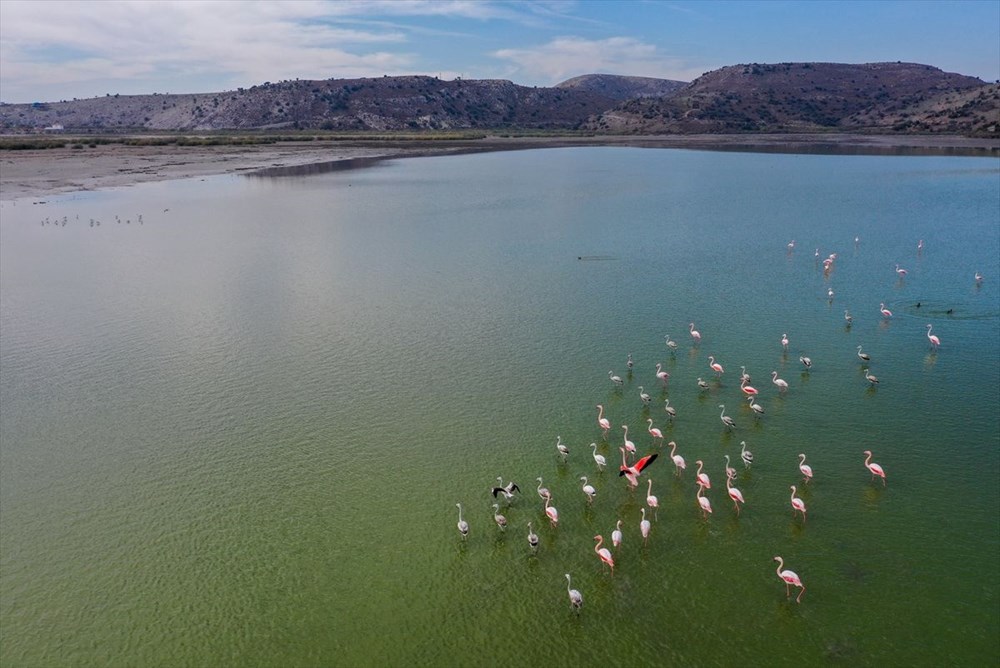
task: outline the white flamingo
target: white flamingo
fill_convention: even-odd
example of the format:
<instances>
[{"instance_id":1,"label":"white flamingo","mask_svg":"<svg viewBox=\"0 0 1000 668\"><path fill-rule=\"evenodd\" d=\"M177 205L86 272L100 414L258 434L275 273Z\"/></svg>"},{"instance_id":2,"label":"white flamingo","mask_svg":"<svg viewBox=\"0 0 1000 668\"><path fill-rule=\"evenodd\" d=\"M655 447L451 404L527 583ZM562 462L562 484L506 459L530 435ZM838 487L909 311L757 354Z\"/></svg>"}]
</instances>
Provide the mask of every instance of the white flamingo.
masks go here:
<instances>
[{"instance_id":1,"label":"white flamingo","mask_svg":"<svg viewBox=\"0 0 1000 668\"><path fill-rule=\"evenodd\" d=\"M597 443L590 443L593 450L593 458L599 470L603 471L606 466L606 459L604 456L597 453Z\"/></svg>"},{"instance_id":2,"label":"white flamingo","mask_svg":"<svg viewBox=\"0 0 1000 668\"><path fill-rule=\"evenodd\" d=\"M651 481L651 477L648 481L647 493L646 502L648 507L654 511L654 520L658 512L658 498L651 493L652 479Z\"/></svg>"},{"instance_id":3,"label":"white flamingo","mask_svg":"<svg viewBox=\"0 0 1000 668\"><path fill-rule=\"evenodd\" d=\"M587 497L588 501L588 505L592 503L597 492L595 488L591 485L590 485L586 476L581 476L580 480L583 481L582 490Z\"/></svg>"},{"instance_id":4,"label":"white flamingo","mask_svg":"<svg viewBox=\"0 0 1000 668\"><path fill-rule=\"evenodd\" d=\"M635 455L636 451L635 443L628 439L628 425L621 425L624 432L624 446L627 452L632 455Z\"/></svg>"},{"instance_id":5,"label":"white flamingo","mask_svg":"<svg viewBox=\"0 0 1000 668\"><path fill-rule=\"evenodd\" d=\"M671 422L673 421L676 416L676 410L670 406L669 397L665 401L664 409L668 416Z\"/></svg>"},{"instance_id":6,"label":"white flamingo","mask_svg":"<svg viewBox=\"0 0 1000 668\"><path fill-rule=\"evenodd\" d=\"M932 325L927 323L927 337L933 349L938 349L940 345L940 339L936 335L932 335Z\"/></svg>"},{"instance_id":7,"label":"white flamingo","mask_svg":"<svg viewBox=\"0 0 1000 668\"><path fill-rule=\"evenodd\" d=\"M720 404L719 406L722 410L720 414L720 419L728 431L735 428L735 424L732 418L724 415L725 408L724 404Z\"/></svg>"},{"instance_id":8,"label":"white flamingo","mask_svg":"<svg viewBox=\"0 0 1000 668\"><path fill-rule=\"evenodd\" d=\"M567 591L571 606L575 611L579 611L582 607L583 603L583 598L581 593L577 590L571 588L571 575L566 572L565 577L567 581Z\"/></svg>"},{"instance_id":9,"label":"white flamingo","mask_svg":"<svg viewBox=\"0 0 1000 668\"><path fill-rule=\"evenodd\" d=\"M623 535L621 529L622 520L617 520L615 531L614 529L612 532L612 543L615 548L619 548L621 544L623 539Z\"/></svg>"},{"instance_id":10,"label":"white flamingo","mask_svg":"<svg viewBox=\"0 0 1000 668\"><path fill-rule=\"evenodd\" d=\"M527 539L530 548L533 552L537 550L539 543L539 538L537 534L533 532L532 527L532 523L528 521L528 530Z\"/></svg>"},{"instance_id":11,"label":"white flamingo","mask_svg":"<svg viewBox=\"0 0 1000 668\"><path fill-rule=\"evenodd\" d=\"M457 523L457 527L464 541L467 536L469 532L469 524L463 520L462 515L462 507L460 503L456 503L456 507L458 508L459 518Z\"/></svg>"},{"instance_id":12,"label":"white flamingo","mask_svg":"<svg viewBox=\"0 0 1000 668\"><path fill-rule=\"evenodd\" d=\"M812 479L813 475L813 471L811 467L805 463L806 455L801 453L799 455L800 461L799 468L804 477L804 483L807 484Z\"/></svg>"},{"instance_id":13,"label":"white flamingo","mask_svg":"<svg viewBox=\"0 0 1000 668\"><path fill-rule=\"evenodd\" d=\"M740 513L740 504L746 503L740 490L731 486L731 479L727 477L727 490L729 497L733 500L735 509L736 509L738 516Z\"/></svg>"},{"instance_id":14,"label":"white flamingo","mask_svg":"<svg viewBox=\"0 0 1000 668\"><path fill-rule=\"evenodd\" d=\"M566 445L561 442L561 436L557 436L557 440L556 447L558 452L563 459L565 461L569 453L569 449Z\"/></svg>"},{"instance_id":15,"label":"white flamingo","mask_svg":"<svg viewBox=\"0 0 1000 668\"><path fill-rule=\"evenodd\" d=\"M703 519L707 519L708 514L713 512L711 506L710 500L702 495L704 488L699 485L696 493L696 497L703 514Z\"/></svg>"},{"instance_id":16,"label":"white flamingo","mask_svg":"<svg viewBox=\"0 0 1000 668\"><path fill-rule=\"evenodd\" d=\"M741 440L741 458L745 465L746 470L750 468L753 462L754 458L753 453L747 449L746 442Z\"/></svg>"},{"instance_id":17,"label":"white flamingo","mask_svg":"<svg viewBox=\"0 0 1000 668\"><path fill-rule=\"evenodd\" d=\"M662 443L663 435L661 430L652 426L653 420L650 418L647 419L648 425L647 431L654 440L660 439Z\"/></svg>"},{"instance_id":18,"label":"white flamingo","mask_svg":"<svg viewBox=\"0 0 1000 668\"><path fill-rule=\"evenodd\" d=\"M788 383L782 379L778 378L777 371L772 371L772 381L774 385L778 387L779 392L785 392L788 388Z\"/></svg>"},{"instance_id":19,"label":"white flamingo","mask_svg":"<svg viewBox=\"0 0 1000 668\"><path fill-rule=\"evenodd\" d=\"M692 321L689 325L690 334L695 344L699 343L701 339L701 335L698 331L694 329L694 324Z\"/></svg>"},{"instance_id":20,"label":"white flamingo","mask_svg":"<svg viewBox=\"0 0 1000 668\"><path fill-rule=\"evenodd\" d=\"M677 446L676 442L672 441L668 444L671 446L671 457L675 467L676 476L679 476L681 471L686 469L686 463L683 457L676 454L676 450Z\"/></svg>"},{"instance_id":21,"label":"white flamingo","mask_svg":"<svg viewBox=\"0 0 1000 668\"><path fill-rule=\"evenodd\" d=\"M641 508L642 518L640 524L640 531L643 538L644 546L647 542L650 532L651 528L651 522L645 518L645 508Z\"/></svg>"}]
</instances>

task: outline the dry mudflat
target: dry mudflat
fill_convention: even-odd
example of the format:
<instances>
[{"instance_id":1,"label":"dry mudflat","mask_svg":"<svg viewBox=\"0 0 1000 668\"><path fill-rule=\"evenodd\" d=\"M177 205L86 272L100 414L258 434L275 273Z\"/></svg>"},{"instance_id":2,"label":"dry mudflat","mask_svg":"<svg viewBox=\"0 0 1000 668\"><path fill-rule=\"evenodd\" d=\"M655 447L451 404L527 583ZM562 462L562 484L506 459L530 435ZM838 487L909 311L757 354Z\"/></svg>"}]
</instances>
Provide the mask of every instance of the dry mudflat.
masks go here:
<instances>
[{"instance_id":1,"label":"dry mudflat","mask_svg":"<svg viewBox=\"0 0 1000 668\"><path fill-rule=\"evenodd\" d=\"M578 146L625 146L722 150L825 153L974 155L1000 157L1000 139L947 136L908 136L777 134L769 135L703 135L563 137L489 137L481 139L441 140L342 140L290 142L244 146L129 146L121 144L100 144L93 148L66 148L0 152L0 199L39 198L59 193L129 186L137 183L232 173L250 173L267 169L297 167L345 161L345 165L363 164L369 160L462 153Z\"/></svg>"}]
</instances>

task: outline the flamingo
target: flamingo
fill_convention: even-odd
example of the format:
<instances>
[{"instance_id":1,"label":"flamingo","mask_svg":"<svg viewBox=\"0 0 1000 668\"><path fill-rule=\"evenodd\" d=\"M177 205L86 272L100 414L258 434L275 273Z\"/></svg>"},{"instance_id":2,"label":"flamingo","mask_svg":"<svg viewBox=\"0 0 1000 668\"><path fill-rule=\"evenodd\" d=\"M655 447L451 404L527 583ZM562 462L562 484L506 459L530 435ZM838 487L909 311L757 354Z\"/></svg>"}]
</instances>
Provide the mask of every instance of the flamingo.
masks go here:
<instances>
[{"instance_id":1,"label":"flamingo","mask_svg":"<svg viewBox=\"0 0 1000 668\"><path fill-rule=\"evenodd\" d=\"M832 301L834 297L834 290L830 287L827 292L828 300L832 302Z\"/></svg>"},{"instance_id":2,"label":"flamingo","mask_svg":"<svg viewBox=\"0 0 1000 668\"><path fill-rule=\"evenodd\" d=\"M731 486L731 479L727 477L726 484L729 497L733 500L735 509L736 509L738 516L740 513L740 504L745 502L745 501L740 490Z\"/></svg>"},{"instance_id":3,"label":"flamingo","mask_svg":"<svg viewBox=\"0 0 1000 668\"><path fill-rule=\"evenodd\" d=\"M752 452L746 448L746 441L741 441L741 458L745 465L746 470L750 468L753 462L754 457Z\"/></svg>"},{"instance_id":4,"label":"flamingo","mask_svg":"<svg viewBox=\"0 0 1000 668\"><path fill-rule=\"evenodd\" d=\"M582 490L587 497L588 501L588 504L592 504L593 500L597 493L595 488L591 485L590 485L586 476L581 476L580 480L583 481Z\"/></svg>"},{"instance_id":5,"label":"flamingo","mask_svg":"<svg viewBox=\"0 0 1000 668\"><path fill-rule=\"evenodd\" d=\"M711 488L710 478L707 474L702 472L703 466L703 462L700 460L696 460L696 464L698 468L696 476L696 481L699 486L709 489Z\"/></svg>"},{"instance_id":6,"label":"flamingo","mask_svg":"<svg viewBox=\"0 0 1000 668\"><path fill-rule=\"evenodd\" d=\"M804 501L800 498L796 496L796 486L790 486L791 492L790 501L793 511L793 518L796 511L801 512L803 521L804 523L806 519L806 507Z\"/></svg>"},{"instance_id":7,"label":"flamingo","mask_svg":"<svg viewBox=\"0 0 1000 668\"><path fill-rule=\"evenodd\" d=\"M558 523L558 510L554 506L550 506L551 501L551 497L546 497L544 509L546 515L549 520L552 527L557 527Z\"/></svg>"},{"instance_id":8,"label":"flamingo","mask_svg":"<svg viewBox=\"0 0 1000 668\"><path fill-rule=\"evenodd\" d=\"M615 531L613 529L612 536L612 543L615 548L619 548L622 542L623 536L621 529L622 520L617 520Z\"/></svg>"},{"instance_id":9,"label":"flamingo","mask_svg":"<svg viewBox=\"0 0 1000 668\"><path fill-rule=\"evenodd\" d=\"M724 456L726 463L725 470L727 479L731 480L735 479L737 474L735 469L730 466L730 458L728 454Z\"/></svg>"},{"instance_id":10,"label":"flamingo","mask_svg":"<svg viewBox=\"0 0 1000 668\"><path fill-rule=\"evenodd\" d=\"M644 546L647 542L648 538L651 528L651 524L650 521L646 519L645 512L646 508L641 508L642 518L640 524L640 528L641 534L643 538Z\"/></svg>"},{"instance_id":11,"label":"flamingo","mask_svg":"<svg viewBox=\"0 0 1000 668\"><path fill-rule=\"evenodd\" d=\"M891 311L885 307L884 303L880 303L880 309L881 315L885 318L891 318L893 315Z\"/></svg>"},{"instance_id":12,"label":"flamingo","mask_svg":"<svg viewBox=\"0 0 1000 668\"><path fill-rule=\"evenodd\" d=\"M801 597L805 590L805 588L797 574L790 570L783 570L783 558L775 555L774 560L778 562L778 566L776 572L779 578L783 580L786 585L786 598L790 598L790 586L795 586L801 589L796 600L797 604L801 602Z\"/></svg>"},{"instance_id":13,"label":"flamingo","mask_svg":"<svg viewBox=\"0 0 1000 668\"><path fill-rule=\"evenodd\" d=\"M597 535L593 538L597 541L594 550L602 562L610 567L612 576L614 571L614 560L610 551L606 548L602 547L603 541L603 536Z\"/></svg>"},{"instance_id":14,"label":"flamingo","mask_svg":"<svg viewBox=\"0 0 1000 668\"><path fill-rule=\"evenodd\" d=\"M592 443L591 446L593 450L593 458L599 470L603 471L606 465L606 459L604 456L597 453L597 447L596 443Z\"/></svg>"},{"instance_id":15,"label":"flamingo","mask_svg":"<svg viewBox=\"0 0 1000 668\"><path fill-rule=\"evenodd\" d=\"M457 523L457 527L459 532L464 540L467 536L469 532L469 524L463 520L462 515L462 507L460 503L456 503L456 507L458 508L459 518Z\"/></svg>"},{"instance_id":16,"label":"flamingo","mask_svg":"<svg viewBox=\"0 0 1000 668\"><path fill-rule=\"evenodd\" d=\"M690 334L695 344L699 343L701 339L701 335L698 331L694 329L694 324L692 321L689 325Z\"/></svg>"},{"instance_id":17,"label":"flamingo","mask_svg":"<svg viewBox=\"0 0 1000 668\"><path fill-rule=\"evenodd\" d=\"M811 358L803 356L799 356L799 361L805 366L806 370L810 370L812 365Z\"/></svg>"},{"instance_id":18,"label":"flamingo","mask_svg":"<svg viewBox=\"0 0 1000 668\"><path fill-rule=\"evenodd\" d=\"M724 425L727 430L731 430L735 428L735 424L732 418L724 415L725 408L724 404L720 404L719 406L722 410L720 414L720 419Z\"/></svg>"},{"instance_id":19,"label":"flamingo","mask_svg":"<svg viewBox=\"0 0 1000 668\"><path fill-rule=\"evenodd\" d=\"M517 485L512 481L508 482L507 485L503 485L502 477L497 476L498 485L492 489L492 493L495 498L497 498L498 494L502 494L508 502L513 498L513 494L520 491Z\"/></svg>"},{"instance_id":20,"label":"flamingo","mask_svg":"<svg viewBox=\"0 0 1000 668\"><path fill-rule=\"evenodd\" d=\"M800 459L799 469L804 477L804 482L806 485L810 481L813 476L813 472L811 466L805 464L806 455L801 453L798 455Z\"/></svg>"},{"instance_id":21,"label":"flamingo","mask_svg":"<svg viewBox=\"0 0 1000 668\"><path fill-rule=\"evenodd\" d=\"M794 248L796 243L794 239L787 244L787 248L790 253Z\"/></svg>"},{"instance_id":22,"label":"flamingo","mask_svg":"<svg viewBox=\"0 0 1000 668\"><path fill-rule=\"evenodd\" d=\"M633 488L638 486L638 478L642 471L654 461L658 457L657 453L645 456L636 461L633 465L628 466L625 459L625 448L620 448L622 455L622 467L621 465L619 476L626 476L630 484Z\"/></svg>"},{"instance_id":23,"label":"flamingo","mask_svg":"<svg viewBox=\"0 0 1000 668\"><path fill-rule=\"evenodd\" d=\"M862 353L862 347L860 344L857 348L857 357L863 362L867 362L871 360L870 356L866 353Z\"/></svg>"},{"instance_id":24,"label":"flamingo","mask_svg":"<svg viewBox=\"0 0 1000 668\"><path fill-rule=\"evenodd\" d=\"M639 386L639 395L640 399L644 406L648 406L651 400L651 396L645 392L643 386Z\"/></svg>"},{"instance_id":25,"label":"flamingo","mask_svg":"<svg viewBox=\"0 0 1000 668\"><path fill-rule=\"evenodd\" d=\"M656 515L658 511L658 498L651 493L652 480L650 478L648 482L646 502L648 507L654 511L654 519L656 519Z\"/></svg>"},{"instance_id":26,"label":"flamingo","mask_svg":"<svg viewBox=\"0 0 1000 668\"><path fill-rule=\"evenodd\" d=\"M751 409L754 413L755 418L759 419L759 416L763 415L765 412L764 408L759 404L754 402L754 396L747 396L748 402Z\"/></svg>"},{"instance_id":27,"label":"flamingo","mask_svg":"<svg viewBox=\"0 0 1000 668\"><path fill-rule=\"evenodd\" d=\"M908 273L906 269L901 269L898 263L895 266L895 271L900 279L903 279L907 274Z\"/></svg>"},{"instance_id":28,"label":"flamingo","mask_svg":"<svg viewBox=\"0 0 1000 668\"><path fill-rule=\"evenodd\" d=\"M528 521L528 530L527 539L530 548L533 552L536 551L539 544L539 539L538 535L533 532L532 527L532 523Z\"/></svg>"},{"instance_id":29,"label":"flamingo","mask_svg":"<svg viewBox=\"0 0 1000 668\"><path fill-rule=\"evenodd\" d=\"M865 379L869 382L872 387L879 384L879 379L874 375L870 374L868 369L865 367L864 373Z\"/></svg>"},{"instance_id":30,"label":"flamingo","mask_svg":"<svg viewBox=\"0 0 1000 668\"><path fill-rule=\"evenodd\" d=\"M578 611L582 608L583 602L582 594L577 590L571 588L571 575L566 572L565 577L567 581L567 589L568 595L572 609Z\"/></svg>"},{"instance_id":31,"label":"flamingo","mask_svg":"<svg viewBox=\"0 0 1000 668\"><path fill-rule=\"evenodd\" d=\"M676 410L670 406L669 402L669 398L665 400L665 404L664 409L668 416L668 417L672 423L676 415Z\"/></svg>"},{"instance_id":32,"label":"flamingo","mask_svg":"<svg viewBox=\"0 0 1000 668\"><path fill-rule=\"evenodd\" d=\"M924 242L921 238L918 242L917 248L918 254L921 252L924 246Z\"/></svg>"},{"instance_id":33,"label":"flamingo","mask_svg":"<svg viewBox=\"0 0 1000 668\"><path fill-rule=\"evenodd\" d=\"M619 388L623 386L623 381L621 377L614 374L610 369L608 373L610 379L613 384Z\"/></svg>"},{"instance_id":34,"label":"flamingo","mask_svg":"<svg viewBox=\"0 0 1000 668\"><path fill-rule=\"evenodd\" d=\"M662 370L662 366L659 362L656 365L656 377L665 385L669 379L669 374L664 370Z\"/></svg>"},{"instance_id":35,"label":"flamingo","mask_svg":"<svg viewBox=\"0 0 1000 668\"><path fill-rule=\"evenodd\" d=\"M935 335L931 335L932 328L932 324L927 324L927 337L933 349L937 349L940 345L940 339Z\"/></svg>"},{"instance_id":36,"label":"flamingo","mask_svg":"<svg viewBox=\"0 0 1000 668\"><path fill-rule=\"evenodd\" d=\"M788 383L782 379L777 377L777 371L772 371L772 383L778 387L779 392L785 392L788 388Z\"/></svg>"},{"instance_id":37,"label":"flamingo","mask_svg":"<svg viewBox=\"0 0 1000 668\"><path fill-rule=\"evenodd\" d=\"M650 418L647 419L648 427L648 432L654 440L659 439L662 441L663 435L661 430L652 426L653 420Z\"/></svg>"},{"instance_id":38,"label":"flamingo","mask_svg":"<svg viewBox=\"0 0 1000 668\"><path fill-rule=\"evenodd\" d=\"M849 312L849 310L845 309L844 313L844 317L846 324L846 326L850 327L852 325L853 321L853 317Z\"/></svg>"},{"instance_id":39,"label":"flamingo","mask_svg":"<svg viewBox=\"0 0 1000 668\"><path fill-rule=\"evenodd\" d=\"M724 372L722 365L716 362L714 356L709 356L710 368L716 373L717 377L721 377Z\"/></svg>"},{"instance_id":40,"label":"flamingo","mask_svg":"<svg viewBox=\"0 0 1000 668\"><path fill-rule=\"evenodd\" d=\"M628 439L628 425L621 425L624 432L623 438L624 440L624 447L629 454L634 455L636 451L635 443Z\"/></svg>"},{"instance_id":41,"label":"flamingo","mask_svg":"<svg viewBox=\"0 0 1000 668\"><path fill-rule=\"evenodd\" d=\"M741 382L740 390L746 395L751 396L758 394L758 390L752 386L746 384L750 381L744 379Z\"/></svg>"},{"instance_id":42,"label":"flamingo","mask_svg":"<svg viewBox=\"0 0 1000 668\"><path fill-rule=\"evenodd\" d=\"M780 341L782 346L785 351L787 351L789 343L789 340L786 333L783 333L782 336L781 341Z\"/></svg>"},{"instance_id":43,"label":"flamingo","mask_svg":"<svg viewBox=\"0 0 1000 668\"><path fill-rule=\"evenodd\" d=\"M491 504L494 509L494 519L498 527L504 532L507 524L507 520L506 517L499 513L499 504Z\"/></svg>"},{"instance_id":44,"label":"flamingo","mask_svg":"<svg viewBox=\"0 0 1000 668\"><path fill-rule=\"evenodd\" d=\"M702 496L703 488L702 486L698 486L696 497L703 514L703 519L707 519L707 515L712 512L711 504L709 499Z\"/></svg>"},{"instance_id":45,"label":"flamingo","mask_svg":"<svg viewBox=\"0 0 1000 668\"><path fill-rule=\"evenodd\" d=\"M628 353L627 355L626 366L630 373L633 368L634 364L631 353Z\"/></svg>"},{"instance_id":46,"label":"flamingo","mask_svg":"<svg viewBox=\"0 0 1000 668\"><path fill-rule=\"evenodd\" d=\"M537 492L539 496L543 501L547 499L551 498L551 491L546 487L542 486L543 481L541 476L537 478L538 483Z\"/></svg>"},{"instance_id":47,"label":"flamingo","mask_svg":"<svg viewBox=\"0 0 1000 668\"><path fill-rule=\"evenodd\" d=\"M700 377L697 378L697 383L701 391L707 390L710 388L709 384L706 382Z\"/></svg>"},{"instance_id":48,"label":"flamingo","mask_svg":"<svg viewBox=\"0 0 1000 668\"><path fill-rule=\"evenodd\" d=\"M676 476L679 476L681 471L686 469L686 463L683 457L676 454L676 450L677 446L676 442L672 441L668 444L671 446L671 457L675 467Z\"/></svg>"},{"instance_id":49,"label":"flamingo","mask_svg":"<svg viewBox=\"0 0 1000 668\"><path fill-rule=\"evenodd\" d=\"M745 366L741 366L741 378L740 376L741 383L750 383L752 379L750 375L747 372Z\"/></svg>"},{"instance_id":50,"label":"flamingo","mask_svg":"<svg viewBox=\"0 0 1000 668\"><path fill-rule=\"evenodd\" d=\"M886 475L884 469L878 464L870 461L872 456L872 452L868 450L863 452L866 456L865 463L866 468L871 472L873 482L876 476L882 477L884 487L886 484Z\"/></svg>"},{"instance_id":51,"label":"flamingo","mask_svg":"<svg viewBox=\"0 0 1000 668\"><path fill-rule=\"evenodd\" d=\"M982 283L983 279L983 275L979 272L977 271L974 276L974 280L977 285Z\"/></svg>"},{"instance_id":52,"label":"flamingo","mask_svg":"<svg viewBox=\"0 0 1000 668\"><path fill-rule=\"evenodd\" d=\"M665 344L668 349L673 353L677 350L678 344L672 340L669 335L665 335Z\"/></svg>"},{"instance_id":53,"label":"flamingo","mask_svg":"<svg viewBox=\"0 0 1000 668\"><path fill-rule=\"evenodd\" d=\"M557 450L562 457L564 462L568 456L569 452L568 446L567 446L561 442L561 436L557 436L557 441L556 446Z\"/></svg>"},{"instance_id":54,"label":"flamingo","mask_svg":"<svg viewBox=\"0 0 1000 668\"><path fill-rule=\"evenodd\" d=\"M604 407L600 404L595 407L599 410L597 421L600 428L602 429L604 438L606 438L607 434L611 427L610 422L607 418L603 417L603 413Z\"/></svg>"}]
</instances>

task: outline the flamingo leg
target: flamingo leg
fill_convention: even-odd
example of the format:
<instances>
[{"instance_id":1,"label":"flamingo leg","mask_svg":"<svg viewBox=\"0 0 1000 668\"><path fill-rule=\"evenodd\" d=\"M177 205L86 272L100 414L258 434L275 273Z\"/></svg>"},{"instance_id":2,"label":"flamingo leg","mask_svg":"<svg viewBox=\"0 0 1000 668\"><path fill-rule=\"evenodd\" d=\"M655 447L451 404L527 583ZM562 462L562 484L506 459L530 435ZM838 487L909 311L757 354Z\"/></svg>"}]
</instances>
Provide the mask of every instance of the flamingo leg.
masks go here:
<instances>
[{"instance_id":1,"label":"flamingo leg","mask_svg":"<svg viewBox=\"0 0 1000 668\"><path fill-rule=\"evenodd\" d=\"M797 603L801 603L801 597L804 593L806 587L802 586L801 585L799 594L797 597Z\"/></svg>"}]
</instances>

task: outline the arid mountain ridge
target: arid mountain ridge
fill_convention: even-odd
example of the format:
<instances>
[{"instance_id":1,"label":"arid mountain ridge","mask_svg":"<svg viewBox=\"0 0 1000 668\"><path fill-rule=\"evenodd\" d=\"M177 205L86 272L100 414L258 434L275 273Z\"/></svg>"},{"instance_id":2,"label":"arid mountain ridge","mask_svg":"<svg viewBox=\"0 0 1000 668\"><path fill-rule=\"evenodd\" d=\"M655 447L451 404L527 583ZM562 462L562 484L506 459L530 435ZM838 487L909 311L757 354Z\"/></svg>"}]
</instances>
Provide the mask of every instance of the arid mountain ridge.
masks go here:
<instances>
[{"instance_id":1,"label":"arid mountain ridge","mask_svg":"<svg viewBox=\"0 0 1000 668\"><path fill-rule=\"evenodd\" d=\"M505 80L446 80L424 76L387 76L376 78L283 81L218 93L122 95L46 103L0 104L0 133L22 133L60 127L67 132L180 132L296 130L372 132L472 130L572 131L601 134L635 134L783 132L815 132L942 133L1000 137L1000 86L926 65L909 63L836 64L832 63L737 64L709 72L689 83L662 79L599 74L576 77L550 88L521 86Z\"/></svg>"}]
</instances>

